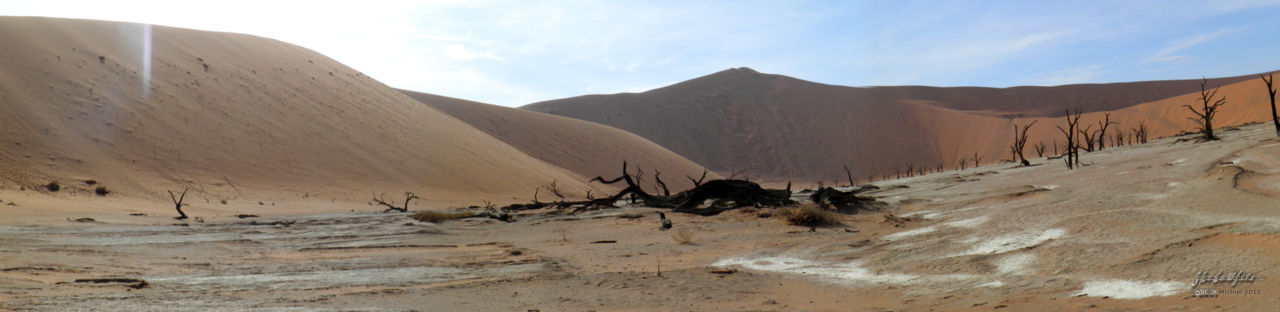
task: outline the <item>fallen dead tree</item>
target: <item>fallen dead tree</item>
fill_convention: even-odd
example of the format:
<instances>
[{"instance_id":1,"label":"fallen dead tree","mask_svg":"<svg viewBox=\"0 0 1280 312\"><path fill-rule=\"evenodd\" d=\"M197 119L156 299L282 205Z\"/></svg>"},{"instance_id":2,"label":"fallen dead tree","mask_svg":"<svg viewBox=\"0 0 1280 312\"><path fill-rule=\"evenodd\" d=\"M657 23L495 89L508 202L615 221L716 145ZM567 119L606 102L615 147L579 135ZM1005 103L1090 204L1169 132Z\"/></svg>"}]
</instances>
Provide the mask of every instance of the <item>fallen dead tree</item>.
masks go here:
<instances>
[{"instance_id":1,"label":"fallen dead tree","mask_svg":"<svg viewBox=\"0 0 1280 312\"><path fill-rule=\"evenodd\" d=\"M611 196L581 201L560 201L552 203L546 203L535 201L531 203L513 204L502 208L503 211L513 211L532 210L552 207L560 209L573 208L571 214L581 211L608 208L617 208L619 201L630 199L635 203L648 207L670 209L674 212L686 213L707 216L742 207L784 206L794 204L790 197L790 186L784 190L764 189L756 183L745 180L731 179L705 181L688 178L696 184L694 188L671 195L664 189L662 195L648 193L640 185L637 178L628 169L628 163L624 161L621 176L611 179L598 176L588 181L606 184L624 183L626 187ZM710 207L701 207L708 201L714 201Z\"/></svg>"},{"instance_id":2,"label":"fallen dead tree","mask_svg":"<svg viewBox=\"0 0 1280 312\"><path fill-rule=\"evenodd\" d=\"M877 210L883 208L885 204L871 197L858 196L859 194L880 189L873 185L862 185L857 189L846 192L841 191L828 187L819 189L809 196L810 200L824 208L830 207L843 213L856 213L861 210Z\"/></svg>"}]
</instances>

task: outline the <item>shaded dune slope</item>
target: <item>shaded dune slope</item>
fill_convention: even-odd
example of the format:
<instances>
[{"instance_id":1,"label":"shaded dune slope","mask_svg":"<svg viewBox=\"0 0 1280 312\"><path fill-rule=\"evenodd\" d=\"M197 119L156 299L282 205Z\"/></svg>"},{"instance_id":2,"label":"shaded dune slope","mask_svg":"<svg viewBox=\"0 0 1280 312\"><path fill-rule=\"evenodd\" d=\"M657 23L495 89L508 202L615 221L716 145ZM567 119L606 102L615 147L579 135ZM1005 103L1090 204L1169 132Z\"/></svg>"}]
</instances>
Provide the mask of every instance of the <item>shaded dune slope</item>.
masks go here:
<instances>
[{"instance_id":1,"label":"shaded dune slope","mask_svg":"<svg viewBox=\"0 0 1280 312\"><path fill-rule=\"evenodd\" d=\"M622 130L592 122L530 111L487 104L423 93L401 90L416 100L463 121L517 148L523 152L551 164L559 166L585 177L604 176L610 178L619 175L621 162L625 160L634 168L645 170L647 181L653 182L652 174L660 171L664 181L673 192L691 188L692 184L685 176L699 177L705 168L646 139ZM708 179L719 177L713 173L708 173ZM580 192L570 190L561 190L576 194Z\"/></svg>"},{"instance_id":2,"label":"shaded dune slope","mask_svg":"<svg viewBox=\"0 0 1280 312\"><path fill-rule=\"evenodd\" d=\"M708 168L722 173L745 172L774 181L846 181L843 165L851 167L856 181L893 175L907 167L956 168L958 162L977 153L985 163L1011 158L1007 146L1013 140L1012 123L1042 119L1032 130L1026 153L1035 156L1032 146L1037 140L1052 145L1065 108L1078 108L1088 112L1081 122L1092 124L1108 111L1125 130L1146 119L1152 138L1174 134L1191 128L1183 104L1195 103L1191 93L1199 90L1199 80L1164 81L1048 87L983 88L891 87L860 88L820 84L779 75L764 74L745 68L736 68L642 93L584 96L529 104L525 109L603 123L643 136ZM1218 124L1223 126L1263 120L1270 117L1263 88L1254 75L1209 80L1209 86L1225 85L1221 92L1231 103L1222 110Z\"/></svg>"}]
</instances>

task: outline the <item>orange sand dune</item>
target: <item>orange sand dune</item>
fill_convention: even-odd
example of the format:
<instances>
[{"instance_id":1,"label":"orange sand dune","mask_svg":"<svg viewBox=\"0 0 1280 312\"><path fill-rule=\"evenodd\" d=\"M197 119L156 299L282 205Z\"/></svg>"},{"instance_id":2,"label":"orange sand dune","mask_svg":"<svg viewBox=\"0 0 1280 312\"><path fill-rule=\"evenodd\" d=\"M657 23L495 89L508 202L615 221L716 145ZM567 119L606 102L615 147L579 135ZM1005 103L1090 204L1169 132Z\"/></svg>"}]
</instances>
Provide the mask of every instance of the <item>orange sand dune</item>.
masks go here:
<instances>
[{"instance_id":1,"label":"orange sand dune","mask_svg":"<svg viewBox=\"0 0 1280 312\"><path fill-rule=\"evenodd\" d=\"M601 124L547 114L422 93L401 90L412 98L459 119L486 132L536 158L587 177L604 176L610 179L620 174L622 161L628 161L633 169L644 169L646 181L655 182L651 175L658 172L673 193L693 186L686 176L698 178L705 169L689 160L639 136ZM561 189L567 194L580 194L578 190ZM719 178L715 173L709 173L707 179ZM642 187L651 190L657 190L646 183Z\"/></svg>"},{"instance_id":2,"label":"orange sand dune","mask_svg":"<svg viewBox=\"0 0 1280 312\"><path fill-rule=\"evenodd\" d=\"M124 196L169 200L163 191L190 184L204 200L251 198L314 198L367 201L371 193L413 191L432 202L477 203L481 200L525 200L537 186L555 180L563 189L588 190L584 177L537 159L457 119L426 106L377 81L314 51L279 41L247 35L198 31L159 26L149 27L141 24L28 17L5 17L0 22L0 118L0 189L17 190L57 180L69 186L91 178ZM144 58L149 40L151 58ZM73 196L64 191L53 196Z\"/></svg>"},{"instance_id":3,"label":"orange sand dune","mask_svg":"<svg viewBox=\"0 0 1280 312\"><path fill-rule=\"evenodd\" d=\"M851 166L855 180L892 176L909 166L916 168L955 168L960 159L971 159L976 152L984 163L1010 159L1008 145L1012 140L1012 122L1026 123L1033 118L1042 120L1030 132L1032 138L1025 152L1034 157L1033 143L1041 140L1051 145L1065 108L1079 108L1089 113L1081 121L1092 125L1102 112L1116 111L1111 118L1126 129L1136 126L1138 119L1147 120L1152 138L1174 134L1192 128L1184 119L1189 115L1181 105L1194 102L1187 93L1198 92L1199 80L1162 81L1046 87L985 88L889 87L858 88L820 84L778 75L764 74L740 67L638 94L593 95L529 104L525 109L603 123L636 133L722 174L735 171L752 174L774 181L846 181L843 165ZM1221 91L1232 103L1222 110L1218 125L1222 126L1269 119L1262 84L1253 76L1210 79L1210 86L1230 84Z\"/></svg>"}]
</instances>

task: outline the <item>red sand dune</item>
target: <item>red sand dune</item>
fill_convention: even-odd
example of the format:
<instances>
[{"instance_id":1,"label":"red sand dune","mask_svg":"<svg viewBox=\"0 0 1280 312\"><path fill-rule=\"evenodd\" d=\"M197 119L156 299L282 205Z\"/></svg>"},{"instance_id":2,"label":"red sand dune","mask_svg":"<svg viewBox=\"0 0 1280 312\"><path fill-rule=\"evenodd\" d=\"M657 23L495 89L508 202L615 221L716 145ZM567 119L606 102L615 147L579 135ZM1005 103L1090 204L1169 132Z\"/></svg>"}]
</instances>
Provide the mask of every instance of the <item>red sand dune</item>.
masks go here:
<instances>
[{"instance_id":1,"label":"red sand dune","mask_svg":"<svg viewBox=\"0 0 1280 312\"><path fill-rule=\"evenodd\" d=\"M1193 98L1185 94L1199 91L1199 80L1162 81L1046 87L984 88L969 87L949 88L908 86L860 88L820 84L778 75L764 74L740 67L657 89L635 94L591 95L530 104L525 109L598 122L636 133L719 173L744 172L772 181L845 181L844 165L850 166L856 181L891 174L908 166L954 168L959 160L978 152L984 163L1010 158L1007 146L1012 140L1012 121L1027 122L1024 118L1044 118L1032 130L1026 152L1034 156L1033 143L1043 140L1048 145L1059 135L1054 125L1062 124L1061 116L1066 108L1079 108L1089 112L1081 121L1092 125L1101 112L1114 111L1112 118L1127 129L1136 126L1138 120L1147 120L1152 138L1174 134L1191 128L1183 104L1193 104ZM1254 75L1209 80L1211 86L1226 84L1220 94L1227 96L1230 103L1222 110L1218 124L1223 126L1264 120L1270 117L1263 88Z\"/></svg>"},{"instance_id":2,"label":"red sand dune","mask_svg":"<svg viewBox=\"0 0 1280 312\"><path fill-rule=\"evenodd\" d=\"M534 157L586 177L604 176L609 179L620 174L622 160L627 161L631 166L645 171L645 181L654 182L652 174L659 172L671 191L676 192L694 186L685 176L699 177L705 169L689 160L639 136L611 127L592 122L530 111L475 102L442 96L401 90L412 98L474 126ZM707 179L719 178L713 173L709 173ZM656 190L646 183L642 186L651 190ZM576 190L562 190L578 194Z\"/></svg>"},{"instance_id":3,"label":"red sand dune","mask_svg":"<svg viewBox=\"0 0 1280 312\"><path fill-rule=\"evenodd\" d=\"M472 203L529 198L536 186L555 180L563 189L588 190L585 177L537 159L457 119L415 101L404 94L314 51L279 41L246 35L199 31L157 26L151 27L150 73L143 61L146 25L114 22L6 16L0 20L0 107L0 188L15 190L21 185L29 188L55 180L68 184L92 178L122 195L159 200L164 191L190 184L205 199L309 197L366 201L372 192L414 191L433 202Z\"/></svg>"}]
</instances>

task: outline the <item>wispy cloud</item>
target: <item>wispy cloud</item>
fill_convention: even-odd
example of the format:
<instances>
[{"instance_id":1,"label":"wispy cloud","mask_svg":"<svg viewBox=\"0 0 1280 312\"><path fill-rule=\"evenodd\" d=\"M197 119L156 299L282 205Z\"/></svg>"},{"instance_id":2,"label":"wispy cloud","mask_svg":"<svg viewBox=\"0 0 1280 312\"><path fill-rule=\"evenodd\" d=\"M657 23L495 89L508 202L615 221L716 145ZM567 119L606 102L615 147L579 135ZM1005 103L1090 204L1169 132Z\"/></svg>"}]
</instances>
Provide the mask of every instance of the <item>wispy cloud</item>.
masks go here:
<instances>
[{"instance_id":1,"label":"wispy cloud","mask_svg":"<svg viewBox=\"0 0 1280 312\"><path fill-rule=\"evenodd\" d=\"M1194 60L1186 54L1181 54L1184 50L1210 42L1215 39L1234 32L1239 29L1223 29L1212 33L1194 35L1180 38L1170 41L1166 48L1144 59L1143 62L1182 64Z\"/></svg>"},{"instance_id":2,"label":"wispy cloud","mask_svg":"<svg viewBox=\"0 0 1280 312\"><path fill-rule=\"evenodd\" d=\"M976 38L954 45L943 45L928 53L927 60L938 63L947 63L960 62L972 64L989 62L999 58L1024 52L1030 49L1050 44L1057 40L1072 34L1073 30L1053 30L1024 34L1020 34L1003 39L981 38Z\"/></svg>"}]
</instances>

